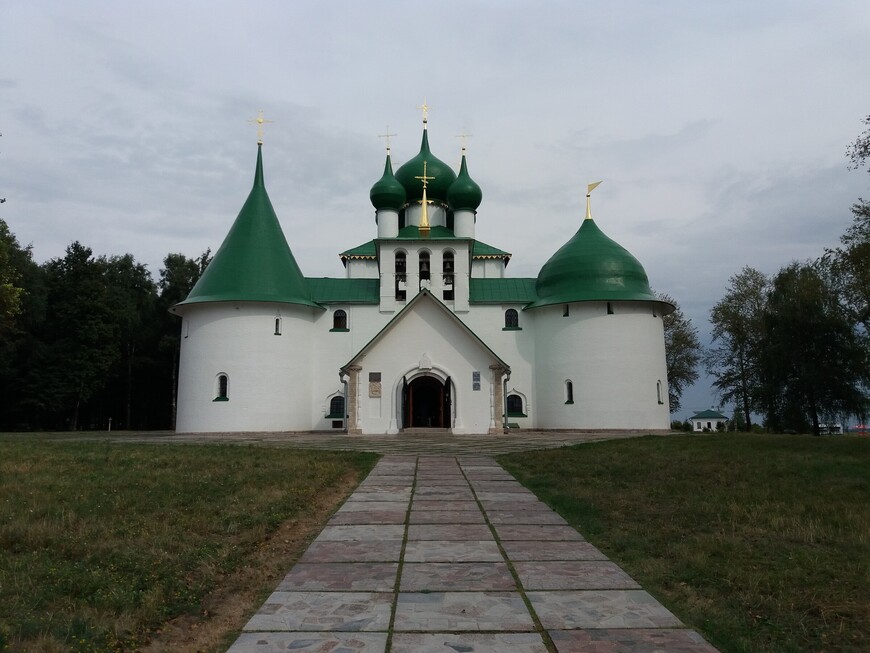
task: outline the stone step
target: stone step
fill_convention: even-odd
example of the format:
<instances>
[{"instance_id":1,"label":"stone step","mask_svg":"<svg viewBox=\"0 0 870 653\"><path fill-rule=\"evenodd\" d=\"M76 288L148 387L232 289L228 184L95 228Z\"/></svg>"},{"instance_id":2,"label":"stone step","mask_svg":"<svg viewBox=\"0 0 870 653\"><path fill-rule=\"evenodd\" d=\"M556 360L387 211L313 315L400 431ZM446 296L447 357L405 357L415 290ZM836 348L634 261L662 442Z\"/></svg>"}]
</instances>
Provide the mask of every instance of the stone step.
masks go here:
<instances>
[{"instance_id":1,"label":"stone step","mask_svg":"<svg viewBox=\"0 0 870 653\"><path fill-rule=\"evenodd\" d=\"M413 435L441 434L444 435L453 432L448 428L415 427L414 427L403 428L401 432L402 434Z\"/></svg>"}]
</instances>

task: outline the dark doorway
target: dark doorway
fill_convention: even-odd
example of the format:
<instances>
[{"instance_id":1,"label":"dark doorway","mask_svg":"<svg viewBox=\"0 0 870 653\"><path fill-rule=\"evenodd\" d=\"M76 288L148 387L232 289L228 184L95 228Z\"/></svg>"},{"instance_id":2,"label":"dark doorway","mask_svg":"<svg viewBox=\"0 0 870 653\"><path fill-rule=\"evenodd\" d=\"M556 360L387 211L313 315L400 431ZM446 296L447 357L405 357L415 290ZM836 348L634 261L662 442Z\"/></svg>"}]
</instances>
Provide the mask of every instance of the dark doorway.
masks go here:
<instances>
[{"instance_id":1,"label":"dark doorway","mask_svg":"<svg viewBox=\"0 0 870 653\"><path fill-rule=\"evenodd\" d=\"M450 398L450 378L443 383L436 378L429 376L421 376L404 385L403 390L403 427L426 428L450 428L450 415L451 411Z\"/></svg>"}]
</instances>

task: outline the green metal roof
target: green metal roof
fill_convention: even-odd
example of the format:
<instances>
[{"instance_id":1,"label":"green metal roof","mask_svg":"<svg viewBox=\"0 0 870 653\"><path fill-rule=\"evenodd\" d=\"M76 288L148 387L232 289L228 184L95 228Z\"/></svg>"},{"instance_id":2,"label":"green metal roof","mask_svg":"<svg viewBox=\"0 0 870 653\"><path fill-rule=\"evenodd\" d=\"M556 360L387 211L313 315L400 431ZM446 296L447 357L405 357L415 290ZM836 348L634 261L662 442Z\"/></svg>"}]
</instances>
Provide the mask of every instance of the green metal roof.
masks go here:
<instances>
[{"instance_id":1,"label":"green metal roof","mask_svg":"<svg viewBox=\"0 0 870 653\"><path fill-rule=\"evenodd\" d=\"M258 145L256 169L254 183L249 195L225 239L201 277L184 301L176 306L196 303L230 301L262 301L317 306L310 298L306 282L285 238L265 188L262 161L262 146Z\"/></svg>"},{"instance_id":2,"label":"green metal roof","mask_svg":"<svg viewBox=\"0 0 870 653\"><path fill-rule=\"evenodd\" d=\"M723 419L728 420L727 416L724 415L717 411L710 409L696 413L689 419Z\"/></svg>"},{"instance_id":3,"label":"green metal roof","mask_svg":"<svg viewBox=\"0 0 870 653\"><path fill-rule=\"evenodd\" d=\"M604 234L589 217L583 223L574 236L547 261L538 274L536 286L537 299L526 308L532 308L561 303L608 300L642 301L659 302L650 289L648 278L640 262L625 249Z\"/></svg>"},{"instance_id":4,"label":"green metal roof","mask_svg":"<svg viewBox=\"0 0 870 653\"><path fill-rule=\"evenodd\" d=\"M375 242L374 240L368 242L340 253L340 258L344 261L347 259L373 259L377 258L377 254Z\"/></svg>"},{"instance_id":5,"label":"green metal roof","mask_svg":"<svg viewBox=\"0 0 870 653\"><path fill-rule=\"evenodd\" d=\"M509 253L477 240L475 239L472 250L472 258L482 259L489 258L500 258L509 259L512 255Z\"/></svg>"},{"instance_id":6,"label":"green metal roof","mask_svg":"<svg viewBox=\"0 0 870 653\"><path fill-rule=\"evenodd\" d=\"M378 304L380 299L379 294L379 279L317 278L307 278L306 280L312 299L321 304L337 303L360 304Z\"/></svg>"},{"instance_id":7,"label":"green metal roof","mask_svg":"<svg viewBox=\"0 0 870 653\"><path fill-rule=\"evenodd\" d=\"M456 173L445 163L431 153L428 140L428 131L424 126L420 152L413 158L404 164L396 171L395 176L405 189L408 203L412 203L422 198L422 185L421 180L417 178L423 176L424 168L424 160L426 163L426 176L432 178L427 185L427 199L447 202L447 191L456 178Z\"/></svg>"},{"instance_id":8,"label":"green metal roof","mask_svg":"<svg viewBox=\"0 0 870 653\"><path fill-rule=\"evenodd\" d=\"M536 278L470 278L470 293L469 302L474 303L485 303L504 304L509 303L528 304L536 299L535 286Z\"/></svg>"}]
</instances>

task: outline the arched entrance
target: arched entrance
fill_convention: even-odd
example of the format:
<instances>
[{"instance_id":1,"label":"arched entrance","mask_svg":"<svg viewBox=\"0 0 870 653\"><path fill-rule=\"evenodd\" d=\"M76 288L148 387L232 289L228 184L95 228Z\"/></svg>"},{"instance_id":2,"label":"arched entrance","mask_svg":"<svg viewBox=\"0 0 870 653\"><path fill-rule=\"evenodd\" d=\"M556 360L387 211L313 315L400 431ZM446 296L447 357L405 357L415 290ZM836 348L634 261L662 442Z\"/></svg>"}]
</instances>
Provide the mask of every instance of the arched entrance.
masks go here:
<instances>
[{"instance_id":1,"label":"arched entrance","mask_svg":"<svg viewBox=\"0 0 870 653\"><path fill-rule=\"evenodd\" d=\"M449 376L443 383L437 378L423 375L416 378L409 382L403 380L402 405L403 424L405 428L451 428L451 409L450 380Z\"/></svg>"}]
</instances>

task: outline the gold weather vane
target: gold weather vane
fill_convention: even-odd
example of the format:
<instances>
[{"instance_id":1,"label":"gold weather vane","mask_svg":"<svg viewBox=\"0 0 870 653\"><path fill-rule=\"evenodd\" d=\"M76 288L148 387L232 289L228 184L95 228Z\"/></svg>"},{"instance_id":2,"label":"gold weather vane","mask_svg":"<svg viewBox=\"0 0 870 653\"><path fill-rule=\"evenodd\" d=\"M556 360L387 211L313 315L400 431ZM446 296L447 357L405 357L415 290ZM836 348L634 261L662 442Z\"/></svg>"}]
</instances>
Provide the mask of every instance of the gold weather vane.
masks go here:
<instances>
[{"instance_id":1,"label":"gold weather vane","mask_svg":"<svg viewBox=\"0 0 870 653\"><path fill-rule=\"evenodd\" d=\"M423 104L417 107L418 109L422 110L423 121L424 127L428 124L428 113L431 108L426 102L425 96Z\"/></svg>"},{"instance_id":2,"label":"gold weather vane","mask_svg":"<svg viewBox=\"0 0 870 653\"><path fill-rule=\"evenodd\" d=\"M388 155L391 153L391 138L398 135L395 133L390 133L389 126L388 124L386 127L386 133L378 135L378 138L382 138L385 139L386 147L386 151Z\"/></svg>"},{"instance_id":3,"label":"gold weather vane","mask_svg":"<svg viewBox=\"0 0 870 653\"><path fill-rule=\"evenodd\" d=\"M261 145L263 144L264 129L264 123L273 123L274 121L265 119L263 116L263 109L259 109L257 118L251 119L247 122L257 125L257 130L258 144Z\"/></svg>"},{"instance_id":4,"label":"gold weather vane","mask_svg":"<svg viewBox=\"0 0 870 653\"><path fill-rule=\"evenodd\" d=\"M587 185L586 204L586 212L585 219L590 220L592 219L591 210L591 203L590 199L592 190L593 190L603 182L598 180L598 182L594 182Z\"/></svg>"},{"instance_id":5,"label":"gold weather vane","mask_svg":"<svg viewBox=\"0 0 870 653\"><path fill-rule=\"evenodd\" d=\"M430 232L430 226L428 216L428 205L430 202L427 197L427 190L428 182L435 179L435 177L427 176L427 161L424 159L424 168L422 176L415 176L415 179L421 180L423 187L423 194L420 202L422 205L422 212L418 229L422 238L427 238Z\"/></svg>"}]
</instances>

